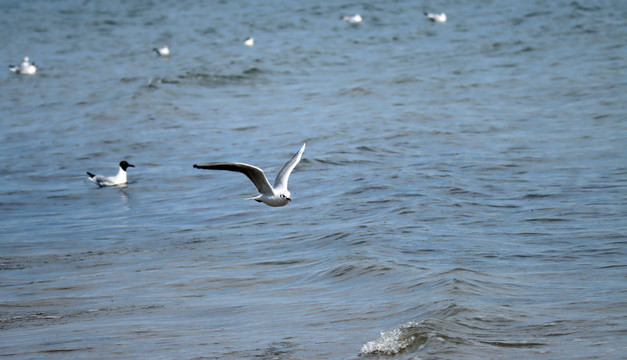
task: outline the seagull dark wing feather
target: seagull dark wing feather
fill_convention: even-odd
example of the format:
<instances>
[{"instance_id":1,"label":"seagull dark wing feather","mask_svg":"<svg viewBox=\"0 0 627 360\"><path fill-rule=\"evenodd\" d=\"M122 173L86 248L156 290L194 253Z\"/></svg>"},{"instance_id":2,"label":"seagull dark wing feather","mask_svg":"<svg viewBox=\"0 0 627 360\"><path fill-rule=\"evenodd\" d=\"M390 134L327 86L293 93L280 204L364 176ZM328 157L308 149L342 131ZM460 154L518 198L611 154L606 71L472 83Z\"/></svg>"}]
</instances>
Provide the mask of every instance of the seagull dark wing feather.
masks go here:
<instances>
[{"instance_id":1,"label":"seagull dark wing feather","mask_svg":"<svg viewBox=\"0 0 627 360\"><path fill-rule=\"evenodd\" d=\"M274 192L263 171L259 168L251 165L240 163L213 162L213 163L196 164L192 166L199 169L220 170L234 171L242 173L248 177L253 183L260 194L270 194Z\"/></svg>"}]
</instances>

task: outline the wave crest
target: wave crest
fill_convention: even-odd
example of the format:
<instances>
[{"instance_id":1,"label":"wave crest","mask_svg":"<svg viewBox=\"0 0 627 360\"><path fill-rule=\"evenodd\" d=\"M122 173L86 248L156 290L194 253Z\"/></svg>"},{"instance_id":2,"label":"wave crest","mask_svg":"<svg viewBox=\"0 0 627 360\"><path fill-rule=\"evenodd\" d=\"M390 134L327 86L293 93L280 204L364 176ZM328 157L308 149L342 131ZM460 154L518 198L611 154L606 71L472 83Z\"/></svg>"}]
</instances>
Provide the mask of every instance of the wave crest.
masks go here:
<instances>
[{"instance_id":1,"label":"wave crest","mask_svg":"<svg viewBox=\"0 0 627 360\"><path fill-rule=\"evenodd\" d=\"M411 321L391 331L382 331L378 340L370 341L363 345L360 351L360 354L372 354L395 355L405 350L410 347L420 344L424 345L430 336L423 331L419 331L422 327L421 324L414 321Z\"/></svg>"}]
</instances>

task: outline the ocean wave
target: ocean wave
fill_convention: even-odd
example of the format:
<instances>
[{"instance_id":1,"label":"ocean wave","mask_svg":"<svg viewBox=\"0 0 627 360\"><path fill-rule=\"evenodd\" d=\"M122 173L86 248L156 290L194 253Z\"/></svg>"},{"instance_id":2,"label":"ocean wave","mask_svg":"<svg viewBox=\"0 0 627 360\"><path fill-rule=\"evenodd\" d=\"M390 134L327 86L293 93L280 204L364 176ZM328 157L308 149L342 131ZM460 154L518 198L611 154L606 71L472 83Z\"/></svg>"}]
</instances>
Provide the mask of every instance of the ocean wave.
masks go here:
<instances>
[{"instance_id":1,"label":"ocean wave","mask_svg":"<svg viewBox=\"0 0 627 360\"><path fill-rule=\"evenodd\" d=\"M425 342L423 338L417 339L412 329L419 327L421 324L411 321L391 331L381 331L380 336L377 340L369 341L363 345L360 351L360 355L365 354L372 354L395 355L405 350L411 346L420 342L424 343Z\"/></svg>"},{"instance_id":2,"label":"ocean wave","mask_svg":"<svg viewBox=\"0 0 627 360\"><path fill-rule=\"evenodd\" d=\"M378 339L365 343L360 350L360 355L395 355L415 347L422 348L430 341L444 342L445 338L436 329L436 327L427 320L419 322L410 321L390 331L381 331L380 336Z\"/></svg>"}]
</instances>

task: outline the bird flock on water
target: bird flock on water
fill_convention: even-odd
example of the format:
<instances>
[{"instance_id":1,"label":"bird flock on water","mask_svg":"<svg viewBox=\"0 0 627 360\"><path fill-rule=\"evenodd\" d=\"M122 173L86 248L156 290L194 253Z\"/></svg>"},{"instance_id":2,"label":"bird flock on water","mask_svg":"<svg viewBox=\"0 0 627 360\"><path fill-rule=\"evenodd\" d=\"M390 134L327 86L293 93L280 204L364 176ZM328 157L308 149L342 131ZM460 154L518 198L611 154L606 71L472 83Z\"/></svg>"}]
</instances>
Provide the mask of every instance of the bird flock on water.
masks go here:
<instances>
[{"instance_id":1,"label":"bird flock on water","mask_svg":"<svg viewBox=\"0 0 627 360\"><path fill-rule=\"evenodd\" d=\"M263 170L258 167L244 163L232 162L212 162L192 165L195 169L218 170L224 170L242 173L247 176L256 188L259 194L249 199L275 207L286 206L291 200L291 194L288 189L288 179L294 169L300 161L306 146L305 142L301 147L283 167L277 175L272 186L268 180ZM97 175L87 171L88 179L100 187L117 186L124 186L127 182L127 169L135 166L124 160L119 163L118 171L116 175L111 176ZM25 75L36 75L38 66L27 55L19 65L9 65L9 69L16 74ZM443 23L447 21L446 13L438 13L424 12L425 17L433 22ZM339 18L350 24L360 24L363 20L362 16L358 13L351 15L344 15ZM152 48L158 57L168 57L171 53L169 46L163 45ZM250 48L256 43L253 37L247 37L242 44Z\"/></svg>"}]
</instances>

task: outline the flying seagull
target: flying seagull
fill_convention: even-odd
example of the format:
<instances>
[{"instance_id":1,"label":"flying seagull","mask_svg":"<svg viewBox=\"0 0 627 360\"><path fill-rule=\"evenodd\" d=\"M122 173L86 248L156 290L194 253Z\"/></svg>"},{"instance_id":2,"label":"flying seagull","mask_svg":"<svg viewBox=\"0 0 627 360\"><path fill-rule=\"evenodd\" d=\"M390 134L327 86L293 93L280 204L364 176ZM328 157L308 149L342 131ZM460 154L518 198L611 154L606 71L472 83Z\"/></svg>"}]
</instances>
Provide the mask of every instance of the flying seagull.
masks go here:
<instances>
[{"instance_id":1,"label":"flying seagull","mask_svg":"<svg viewBox=\"0 0 627 360\"><path fill-rule=\"evenodd\" d=\"M250 199L267 204L267 205L277 207L287 205L291 199L291 195L287 188L288 184L288 179L292 171L299 162L307 144L305 142L300 149L283 167L278 174L274 183L274 187L270 185L262 169L254 166L242 163L217 162L201 164L194 164L193 168L215 170L225 170L239 172L247 176L253 183L257 189L260 195Z\"/></svg>"},{"instance_id":2,"label":"flying seagull","mask_svg":"<svg viewBox=\"0 0 627 360\"><path fill-rule=\"evenodd\" d=\"M89 172L87 174L90 180L97 184L101 187L106 186L112 186L126 184L127 182L127 176L126 169L129 167L136 167L130 164L126 161L121 161L119 164L119 168L118 173L114 176L109 176L95 175Z\"/></svg>"}]
</instances>

